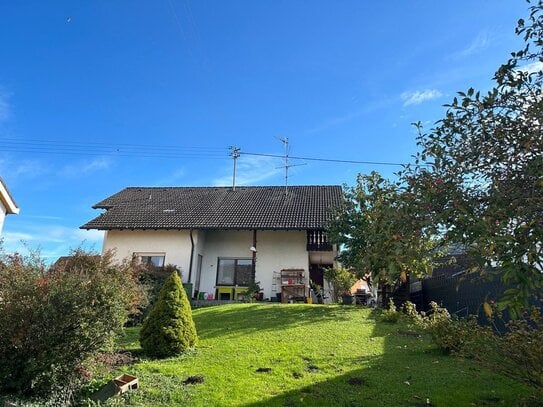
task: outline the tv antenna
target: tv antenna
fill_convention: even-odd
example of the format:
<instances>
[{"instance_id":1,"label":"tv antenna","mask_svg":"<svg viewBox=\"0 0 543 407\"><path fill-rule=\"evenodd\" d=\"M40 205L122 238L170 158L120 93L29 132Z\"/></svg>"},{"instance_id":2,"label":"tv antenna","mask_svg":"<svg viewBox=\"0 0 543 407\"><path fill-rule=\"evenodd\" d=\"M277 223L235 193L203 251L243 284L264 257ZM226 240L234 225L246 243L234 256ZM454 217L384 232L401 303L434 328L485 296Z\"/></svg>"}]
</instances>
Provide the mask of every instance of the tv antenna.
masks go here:
<instances>
[{"instance_id":1,"label":"tv antenna","mask_svg":"<svg viewBox=\"0 0 543 407\"><path fill-rule=\"evenodd\" d=\"M233 173L232 190L235 191L236 183L236 162L238 157L239 159L240 155L240 147L230 146L229 149L230 151L230 155L233 159Z\"/></svg>"},{"instance_id":2,"label":"tv antenna","mask_svg":"<svg viewBox=\"0 0 543 407\"><path fill-rule=\"evenodd\" d=\"M284 168L285 170L285 195L288 195L288 176L289 178L288 172L289 168L293 167L298 166L306 165L306 163L300 164L289 164L289 141L287 137L282 137L284 138L277 138L284 144L285 148L285 155L284 157L285 161L285 165L282 167L276 167L279 168Z\"/></svg>"}]
</instances>

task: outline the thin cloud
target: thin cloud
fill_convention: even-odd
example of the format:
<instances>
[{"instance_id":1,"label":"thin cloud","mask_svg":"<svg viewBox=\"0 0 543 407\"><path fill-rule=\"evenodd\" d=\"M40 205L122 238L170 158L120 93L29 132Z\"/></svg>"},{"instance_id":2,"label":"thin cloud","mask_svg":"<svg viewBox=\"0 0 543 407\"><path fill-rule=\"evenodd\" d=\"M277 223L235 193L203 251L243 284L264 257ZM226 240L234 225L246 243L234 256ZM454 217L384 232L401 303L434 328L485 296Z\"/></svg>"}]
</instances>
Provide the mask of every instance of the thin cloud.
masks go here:
<instances>
[{"instance_id":1,"label":"thin cloud","mask_svg":"<svg viewBox=\"0 0 543 407\"><path fill-rule=\"evenodd\" d=\"M470 56L481 51L485 49L490 45L491 41L490 35L485 31L481 31L477 36L470 44L470 45L459 53L462 57Z\"/></svg>"},{"instance_id":2,"label":"thin cloud","mask_svg":"<svg viewBox=\"0 0 543 407\"><path fill-rule=\"evenodd\" d=\"M88 160L64 166L60 172L61 175L70 178L76 178L82 176L86 176L94 173L100 171L109 169L111 164L111 159L107 157L99 157L92 160Z\"/></svg>"},{"instance_id":3,"label":"thin cloud","mask_svg":"<svg viewBox=\"0 0 543 407\"><path fill-rule=\"evenodd\" d=\"M187 174L185 169L184 168L180 168L174 171L166 177L160 179L154 183L154 185L159 186L166 186L175 185L177 184L185 178Z\"/></svg>"},{"instance_id":4,"label":"thin cloud","mask_svg":"<svg viewBox=\"0 0 543 407\"><path fill-rule=\"evenodd\" d=\"M401 93L401 99L404 101L403 106L417 105L430 100L436 99L442 96L442 94L439 90L433 89L428 89L420 91L420 90L408 92Z\"/></svg>"},{"instance_id":5,"label":"thin cloud","mask_svg":"<svg viewBox=\"0 0 543 407\"><path fill-rule=\"evenodd\" d=\"M273 177L284 170L277 168L281 166L281 162L278 158L259 156L247 156L243 155L237 160L236 171L236 185L253 185ZM229 174L219 177L212 181L214 186L228 186L232 185L233 177L233 166L231 166Z\"/></svg>"},{"instance_id":6,"label":"thin cloud","mask_svg":"<svg viewBox=\"0 0 543 407\"><path fill-rule=\"evenodd\" d=\"M533 73L541 71L543 71L543 62L537 61L520 67L517 69L528 73Z\"/></svg>"},{"instance_id":7,"label":"thin cloud","mask_svg":"<svg viewBox=\"0 0 543 407\"><path fill-rule=\"evenodd\" d=\"M18 252L26 255L31 250L38 250L43 258L50 262L54 261L61 256L68 255L72 249L79 247L89 250L95 250L96 246L102 243L104 232L95 230L88 231L70 227L47 224L37 226L30 224L26 226L19 226L20 231L10 231L5 228L2 234L3 244L4 251L8 253Z\"/></svg>"},{"instance_id":8,"label":"thin cloud","mask_svg":"<svg viewBox=\"0 0 543 407\"><path fill-rule=\"evenodd\" d=\"M18 160L11 158L0 159L0 173L9 174L10 180L21 179L31 179L44 176L50 171L40 161L34 160Z\"/></svg>"},{"instance_id":9,"label":"thin cloud","mask_svg":"<svg viewBox=\"0 0 543 407\"><path fill-rule=\"evenodd\" d=\"M11 109L9 101L9 94L8 94L0 89L0 123L5 122L11 117Z\"/></svg>"}]
</instances>

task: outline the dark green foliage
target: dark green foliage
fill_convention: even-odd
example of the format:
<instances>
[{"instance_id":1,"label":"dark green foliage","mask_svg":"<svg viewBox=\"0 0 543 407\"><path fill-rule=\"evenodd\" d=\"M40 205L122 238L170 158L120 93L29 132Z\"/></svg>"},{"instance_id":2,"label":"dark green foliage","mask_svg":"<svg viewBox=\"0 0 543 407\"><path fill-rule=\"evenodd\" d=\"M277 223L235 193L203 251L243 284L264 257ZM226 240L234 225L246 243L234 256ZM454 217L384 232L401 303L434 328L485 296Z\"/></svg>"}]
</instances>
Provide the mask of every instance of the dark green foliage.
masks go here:
<instances>
[{"instance_id":1,"label":"dark green foliage","mask_svg":"<svg viewBox=\"0 0 543 407\"><path fill-rule=\"evenodd\" d=\"M485 93L471 88L458 94L447 107L446 115L430 131L424 132L421 125L417 124L419 131L418 143L422 151L417 156L417 162L425 165L409 169L403 176L420 203L420 210L431 215L432 226L443 240L464 244L481 269L496 267L504 284L511 287L504 294L500 302L502 308L508 307L511 316L519 316L522 308L527 306L534 295L540 295L543 288L543 252L540 245L543 240L543 139L542 134L543 112L543 71L540 64L543 59L543 1L537 1L530 8L529 19L519 21L516 31L525 41L524 48L512 53L512 57L496 70L494 87Z\"/></svg>"},{"instance_id":2,"label":"dark green foliage","mask_svg":"<svg viewBox=\"0 0 543 407\"><path fill-rule=\"evenodd\" d=\"M149 356L164 357L178 355L191 348L196 344L197 340L196 329L192 317L192 311L180 278L175 271L165 281L158 296L157 300L145 321L140 334L140 342L143 349Z\"/></svg>"},{"instance_id":3,"label":"dark green foliage","mask_svg":"<svg viewBox=\"0 0 543 407\"><path fill-rule=\"evenodd\" d=\"M116 332L122 329L130 310L136 307L142 295L129 264L115 265L111 262L111 253L101 257L76 250L72 254L69 262L48 270L38 255L34 253L29 256L3 255L0 260L0 392L43 396L52 393L64 393L73 391L85 376L85 363L99 351L112 344Z\"/></svg>"}]
</instances>

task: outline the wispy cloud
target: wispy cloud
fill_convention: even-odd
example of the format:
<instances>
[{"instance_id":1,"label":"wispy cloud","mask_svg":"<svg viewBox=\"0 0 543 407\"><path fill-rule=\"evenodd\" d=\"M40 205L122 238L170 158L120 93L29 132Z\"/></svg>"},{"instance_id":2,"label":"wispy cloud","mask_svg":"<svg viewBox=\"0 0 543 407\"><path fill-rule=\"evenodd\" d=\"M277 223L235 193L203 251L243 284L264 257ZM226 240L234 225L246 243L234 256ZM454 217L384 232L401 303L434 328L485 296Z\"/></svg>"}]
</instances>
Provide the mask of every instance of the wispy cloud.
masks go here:
<instances>
[{"instance_id":1,"label":"wispy cloud","mask_svg":"<svg viewBox=\"0 0 543 407\"><path fill-rule=\"evenodd\" d=\"M374 100L364 103L364 106L358 109L340 114L334 117L327 118L305 132L308 134L312 134L319 133L351 121L363 116L373 113L378 110L387 107L395 102L395 98L391 98L384 96L378 100ZM356 96L352 99L354 104L358 104L358 100Z\"/></svg>"},{"instance_id":2,"label":"wispy cloud","mask_svg":"<svg viewBox=\"0 0 543 407\"><path fill-rule=\"evenodd\" d=\"M485 49L490 45L491 41L491 37L487 31L481 31L472 41L466 48L459 52L459 56L465 57L470 56L479 52Z\"/></svg>"},{"instance_id":3,"label":"wispy cloud","mask_svg":"<svg viewBox=\"0 0 543 407\"><path fill-rule=\"evenodd\" d=\"M543 71L543 62L539 61L537 61L520 67L517 69L528 73L532 73L536 72Z\"/></svg>"},{"instance_id":4,"label":"wispy cloud","mask_svg":"<svg viewBox=\"0 0 543 407\"><path fill-rule=\"evenodd\" d=\"M14 231L4 229L2 236L4 250L9 253L17 252L25 254L32 250L39 250L43 258L49 261L55 261L58 257L69 254L70 250L78 247L82 247L91 250L96 250L96 247L100 248L103 237L103 231L93 230L89 231L63 226L47 224L31 224L19 227L20 230Z\"/></svg>"},{"instance_id":5,"label":"wispy cloud","mask_svg":"<svg viewBox=\"0 0 543 407\"><path fill-rule=\"evenodd\" d=\"M82 176L86 176L96 172L109 169L112 161L109 157L98 157L91 160L86 160L64 166L60 171L60 175L70 178L76 178Z\"/></svg>"},{"instance_id":6,"label":"wispy cloud","mask_svg":"<svg viewBox=\"0 0 543 407\"><path fill-rule=\"evenodd\" d=\"M427 89L425 90L419 90L415 91L405 92L401 94L401 99L404 101L403 105L406 106L413 105L417 105L430 100L436 99L442 96L442 94L439 90L433 89Z\"/></svg>"},{"instance_id":7,"label":"wispy cloud","mask_svg":"<svg viewBox=\"0 0 543 407\"><path fill-rule=\"evenodd\" d=\"M0 90L0 123L7 121L10 118L11 114L11 110L9 100L9 94L1 89Z\"/></svg>"},{"instance_id":8,"label":"wispy cloud","mask_svg":"<svg viewBox=\"0 0 543 407\"><path fill-rule=\"evenodd\" d=\"M279 167L281 166L281 162L278 158L262 156L251 156L243 155L237 160L236 179L236 185L253 185L259 183L276 175L282 171ZM215 179L211 182L216 186L227 186L232 185L232 175L233 167L230 167L230 173Z\"/></svg>"},{"instance_id":9,"label":"wispy cloud","mask_svg":"<svg viewBox=\"0 0 543 407\"><path fill-rule=\"evenodd\" d=\"M154 185L159 186L169 186L178 184L179 182L185 178L186 174L186 170L184 168L180 168L167 175L166 177L161 178L154 183Z\"/></svg>"},{"instance_id":10,"label":"wispy cloud","mask_svg":"<svg viewBox=\"0 0 543 407\"><path fill-rule=\"evenodd\" d=\"M10 180L17 179L30 179L45 175L49 170L41 161L25 159L21 160L17 160L12 158L2 158L0 161L0 173L9 174Z\"/></svg>"}]
</instances>

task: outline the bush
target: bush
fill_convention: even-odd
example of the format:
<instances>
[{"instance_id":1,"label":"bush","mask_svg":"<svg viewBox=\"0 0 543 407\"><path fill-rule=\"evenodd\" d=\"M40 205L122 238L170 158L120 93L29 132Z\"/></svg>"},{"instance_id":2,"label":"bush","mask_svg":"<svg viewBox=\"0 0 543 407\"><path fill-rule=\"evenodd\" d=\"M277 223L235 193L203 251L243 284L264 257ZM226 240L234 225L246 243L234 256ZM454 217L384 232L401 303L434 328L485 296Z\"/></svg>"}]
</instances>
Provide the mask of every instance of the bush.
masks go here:
<instances>
[{"instance_id":1,"label":"bush","mask_svg":"<svg viewBox=\"0 0 543 407\"><path fill-rule=\"evenodd\" d=\"M69 393L76 389L86 375L85 363L100 350L112 345L115 333L121 331L130 311L136 308L143 295L129 265L113 265L111 252L101 257L78 250L74 250L69 261L48 270L38 253L32 253L28 256L2 254L0 260L0 392L30 395L49 396L52 392Z\"/></svg>"},{"instance_id":2,"label":"bush","mask_svg":"<svg viewBox=\"0 0 543 407\"><path fill-rule=\"evenodd\" d=\"M477 360L489 368L504 373L509 376L523 380L543 389L543 317L540 310L534 307L528 312L524 313L523 318L506 323L507 331L503 334L493 331L492 328L478 325L475 317L461 319L450 315L446 309L439 307L434 301L430 304L432 309L430 315L417 313L414 305L408 302L405 306L405 311L409 320L419 327L430 333L438 346L446 352ZM500 318L493 313L493 318Z\"/></svg>"},{"instance_id":3,"label":"bush","mask_svg":"<svg viewBox=\"0 0 543 407\"><path fill-rule=\"evenodd\" d=\"M539 309L533 307L529 312L524 313L524 318L507 322L507 332L501 339L503 350L503 356L500 366L501 370L508 373L513 372L525 380L543 389L543 317Z\"/></svg>"},{"instance_id":4,"label":"bush","mask_svg":"<svg viewBox=\"0 0 543 407\"><path fill-rule=\"evenodd\" d=\"M428 314L417 314L414 304L408 302L404 307L405 312L411 321L431 334L432 338L441 349L447 353L456 353L462 356L471 358L480 359L479 348L484 347L486 353L493 344L494 336L490 328L478 325L476 318L472 317L461 319L455 316L451 316L446 308L439 307L437 303L433 302L430 303L431 309Z\"/></svg>"},{"instance_id":5,"label":"bush","mask_svg":"<svg viewBox=\"0 0 543 407\"><path fill-rule=\"evenodd\" d=\"M400 317L400 313L397 309L392 298L390 298L389 301L389 307L387 310L383 311L382 316L384 322L392 323L396 323L399 319Z\"/></svg>"},{"instance_id":6,"label":"bush","mask_svg":"<svg viewBox=\"0 0 543 407\"><path fill-rule=\"evenodd\" d=\"M163 285L158 296L157 300L146 319L140 332L140 343L144 351L150 356L163 357L178 355L191 348L196 344L197 340L196 329L192 317L192 311L180 278L176 272L172 272Z\"/></svg>"}]
</instances>

